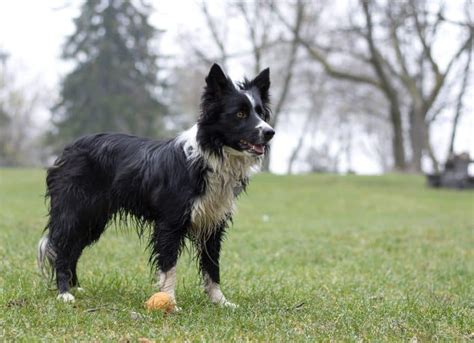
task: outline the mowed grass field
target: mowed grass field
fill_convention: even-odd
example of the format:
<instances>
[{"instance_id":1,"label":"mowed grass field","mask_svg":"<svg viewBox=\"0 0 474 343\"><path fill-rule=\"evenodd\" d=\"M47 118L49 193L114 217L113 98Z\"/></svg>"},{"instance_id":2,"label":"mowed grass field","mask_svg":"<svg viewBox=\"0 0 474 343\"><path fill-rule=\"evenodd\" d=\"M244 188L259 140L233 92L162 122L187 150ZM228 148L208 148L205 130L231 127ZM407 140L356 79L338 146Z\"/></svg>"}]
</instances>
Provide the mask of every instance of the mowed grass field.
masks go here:
<instances>
[{"instance_id":1,"label":"mowed grass field","mask_svg":"<svg viewBox=\"0 0 474 343\"><path fill-rule=\"evenodd\" d=\"M241 306L235 310L218 308L210 304L202 291L196 265L189 252L184 253L178 266L177 300L183 311L170 315L147 312L142 305L154 291L152 274L147 264L146 241L140 241L133 230L110 227L99 243L84 252L78 270L84 293L76 293L76 304L64 304L56 301L56 293L38 274L35 263L36 246L46 221L46 207L44 201L44 170L2 169L0 175L0 341L138 341L142 338L158 341L352 341L467 340L474 338L474 192L427 189L422 177L394 175L371 177L322 175L290 176L256 175L248 190L249 194L238 199L239 210L225 242L222 259L222 288L230 300Z\"/></svg>"}]
</instances>

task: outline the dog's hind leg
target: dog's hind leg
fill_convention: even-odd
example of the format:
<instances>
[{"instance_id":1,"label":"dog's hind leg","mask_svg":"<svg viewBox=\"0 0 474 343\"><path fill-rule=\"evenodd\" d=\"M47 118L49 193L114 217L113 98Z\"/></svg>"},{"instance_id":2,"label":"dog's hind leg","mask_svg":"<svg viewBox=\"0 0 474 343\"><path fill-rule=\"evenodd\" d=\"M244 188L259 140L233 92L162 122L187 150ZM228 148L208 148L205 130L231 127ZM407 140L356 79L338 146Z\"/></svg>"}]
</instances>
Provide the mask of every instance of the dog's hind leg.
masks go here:
<instances>
[{"instance_id":1,"label":"dog's hind leg","mask_svg":"<svg viewBox=\"0 0 474 343\"><path fill-rule=\"evenodd\" d=\"M69 293L70 287L77 287L78 290L81 290L77 274L77 265L84 248L96 241L99 237L93 238L92 236L88 236L79 238L77 236L74 238L69 240L68 244L57 250L57 255L55 263L57 287L59 292L58 299L66 301L74 301L73 296ZM97 237L105 229L105 224L99 227L95 226L90 232L95 232Z\"/></svg>"},{"instance_id":2,"label":"dog's hind leg","mask_svg":"<svg viewBox=\"0 0 474 343\"><path fill-rule=\"evenodd\" d=\"M38 247L38 254L37 256L38 266L43 275L52 278L55 274L58 288L60 291L58 298L66 302L74 302L74 296L69 293L69 286L75 286L77 283L77 276L75 270L75 264L73 268L63 266L68 264L69 266L68 259L64 257L63 249L54 248L52 241L47 235L40 240ZM59 249L59 258L57 252Z\"/></svg>"},{"instance_id":3,"label":"dog's hind leg","mask_svg":"<svg viewBox=\"0 0 474 343\"><path fill-rule=\"evenodd\" d=\"M68 302L72 302L75 300L73 295L69 292L71 287L79 287L79 283L77 275L77 264L84 248L89 245L98 240L103 232L110 217L106 209L105 203L97 200L91 202L92 196L87 202L69 197L59 208L55 208L56 203L52 198L52 208L50 212L50 221L48 225L50 243L56 254L54 264L56 275L56 282L59 293L58 299Z\"/></svg>"},{"instance_id":4,"label":"dog's hind leg","mask_svg":"<svg viewBox=\"0 0 474 343\"><path fill-rule=\"evenodd\" d=\"M47 178L47 195L50 199L49 221L47 226L49 243L56 254L54 264L56 275L56 282L59 293L58 298L67 301L74 301L74 297L69 292L70 287L79 285L76 269L78 261L84 248L100 237L110 216L109 196L108 192L109 182L107 176L93 158L81 148L77 146L71 146L66 148L61 156L48 171Z\"/></svg>"},{"instance_id":5,"label":"dog's hind leg","mask_svg":"<svg viewBox=\"0 0 474 343\"><path fill-rule=\"evenodd\" d=\"M78 261L81 255L83 250L88 246L99 240L100 237L105 230L107 224L110 219L110 216L104 208L104 206L94 205L94 213L91 213L89 218L95 218L95 222L86 225L87 229L85 234L81 238L75 245L72 250L76 252L71 258L71 266L70 264L72 279L71 277L70 286L75 288L79 291L84 291L80 285L77 274L77 267Z\"/></svg>"}]
</instances>

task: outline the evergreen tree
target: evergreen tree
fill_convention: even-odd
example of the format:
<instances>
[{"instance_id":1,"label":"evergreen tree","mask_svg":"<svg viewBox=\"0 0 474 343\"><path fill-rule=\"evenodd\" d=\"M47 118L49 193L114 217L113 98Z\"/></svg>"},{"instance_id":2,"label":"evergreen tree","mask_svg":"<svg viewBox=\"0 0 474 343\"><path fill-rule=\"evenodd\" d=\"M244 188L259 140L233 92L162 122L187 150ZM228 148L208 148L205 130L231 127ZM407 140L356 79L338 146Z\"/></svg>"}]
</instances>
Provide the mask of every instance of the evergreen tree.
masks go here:
<instances>
[{"instance_id":1,"label":"evergreen tree","mask_svg":"<svg viewBox=\"0 0 474 343\"><path fill-rule=\"evenodd\" d=\"M140 8L128 0L86 0L82 7L80 16L74 20L76 28L74 33L68 37L64 47L62 59L75 62L76 68L63 79L61 91L61 100L52 110L55 129L51 138L64 142L85 134L97 132L125 132L147 136L156 136L160 131L160 120L164 113L164 106L156 98L161 86L157 79L157 55L151 51L151 42L157 32L148 22L149 7L140 3Z\"/></svg>"}]
</instances>

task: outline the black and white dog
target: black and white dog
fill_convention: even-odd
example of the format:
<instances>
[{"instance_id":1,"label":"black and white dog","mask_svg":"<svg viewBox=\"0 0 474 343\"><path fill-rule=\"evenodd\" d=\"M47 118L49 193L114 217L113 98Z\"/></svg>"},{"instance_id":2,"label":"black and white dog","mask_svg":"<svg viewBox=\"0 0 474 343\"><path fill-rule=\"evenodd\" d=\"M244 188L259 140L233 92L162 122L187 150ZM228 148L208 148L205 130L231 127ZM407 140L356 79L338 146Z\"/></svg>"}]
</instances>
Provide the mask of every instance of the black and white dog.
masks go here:
<instances>
[{"instance_id":1,"label":"black and white dog","mask_svg":"<svg viewBox=\"0 0 474 343\"><path fill-rule=\"evenodd\" d=\"M214 64L206 78L206 85L202 96L201 111L197 124L174 139L161 141L121 134L104 133L86 136L67 146L47 173L47 195L50 199L49 219L46 229L48 234L40 240L38 247L38 262L42 271L48 271L55 277L59 292L58 299L69 302L75 301L69 288L79 286L76 270L78 261L84 248L98 240L109 222L115 218L135 218L141 234L147 226L152 226L149 245L151 252L150 261L157 270L160 290L169 294L175 302L176 263L186 237L195 245L206 292L213 303L234 307L225 297L220 289L219 257L223 235L234 211L236 197L247 185L251 171L259 165L275 132L269 124L269 69L264 69L253 81L246 80L236 85L229 79L218 65ZM51 269L45 268L49 262Z\"/></svg>"}]
</instances>

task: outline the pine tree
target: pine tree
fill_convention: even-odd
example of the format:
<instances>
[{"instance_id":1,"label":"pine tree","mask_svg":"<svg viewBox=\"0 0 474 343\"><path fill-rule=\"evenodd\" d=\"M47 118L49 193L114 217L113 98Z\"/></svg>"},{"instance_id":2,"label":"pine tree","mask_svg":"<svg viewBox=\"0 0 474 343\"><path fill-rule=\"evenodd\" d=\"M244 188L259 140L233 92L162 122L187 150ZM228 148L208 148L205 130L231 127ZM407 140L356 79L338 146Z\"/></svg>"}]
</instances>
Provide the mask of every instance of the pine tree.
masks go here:
<instances>
[{"instance_id":1,"label":"pine tree","mask_svg":"<svg viewBox=\"0 0 474 343\"><path fill-rule=\"evenodd\" d=\"M62 58L75 63L75 69L64 78L61 87L61 101L52 109L54 129L52 138L64 142L85 134L97 132L124 132L147 136L155 136L160 133L160 120L163 116L165 109L163 104L156 98L161 86L158 80L157 55L151 51L151 43L157 32L148 22L149 7L141 4L139 8L128 0L86 0L82 7L80 16L74 20L76 28L74 33L68 37L64 47Z\"/></svg>"}]
</instances>

